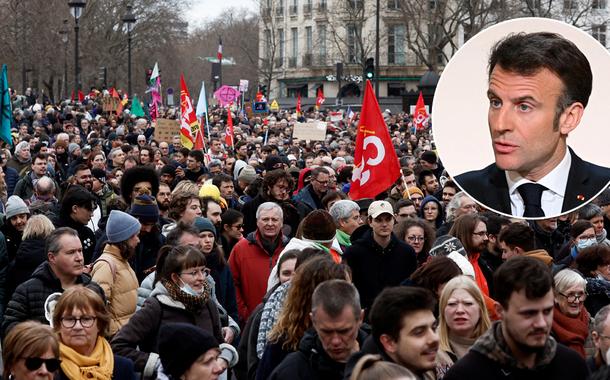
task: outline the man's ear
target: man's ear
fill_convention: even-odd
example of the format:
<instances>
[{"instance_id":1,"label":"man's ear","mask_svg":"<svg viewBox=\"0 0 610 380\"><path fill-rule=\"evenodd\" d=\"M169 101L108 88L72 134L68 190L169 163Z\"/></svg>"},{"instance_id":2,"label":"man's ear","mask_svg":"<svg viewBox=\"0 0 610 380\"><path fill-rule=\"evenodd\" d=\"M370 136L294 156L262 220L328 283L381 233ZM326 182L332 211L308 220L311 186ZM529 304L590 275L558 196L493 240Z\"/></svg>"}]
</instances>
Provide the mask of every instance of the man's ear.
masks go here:
<instances>
[{"instance_id":1,"label":"man's ear","mask_svg":"<svg viewBox=\"0 0 610 380\"><path fill-rule=\"evenodd\" d=\"M397 350L397 342L387 334L382 334L379 339L382 346L384 350L385 351L389 353L395 353Z\"/></svg>"},{"instance_id":2,"label":"man's ear","mask_svg":"<svg viewBox=\"0 0 610 380\"><path fill-rule=\"evenodd\" d=\"M566 107L560 116L559 121L559 129L561 134L566 136L576 128L579 124L582 117L584 113L584 106L579 102L575 102L570 105Z\"/></svg>"},{"instance_id":3,"label":"man's ear","mask_svg":"<svg viewBox=\"0 0 610 380\"><path fill-rule=\"evenodd\" d=\"M48 252L47 254L47 258L49 262L49 263L54 264L55 262L55 256L52 252Z\"/></svg>"},{"instance_id":4,"label":"man's ear","mask_svg":"<svg viewBox=\"0 0 610 380\"><path fill-rule=\"evenodd\" d=\"M503 318L503 313L504 315L505 310L502 305L498 302L494 302L494 307L496 312L500 318Z\"/></svg>"},{"instance_id":5,"label":"man's ear","mask_svg":"<svg viewBox=\"0 0 610 380\"><path fill-rule=\"evenodd\" d=\"M525 251L520 247L515 247L514 249L517 253L517 255L522 256L524 255Z\"/></svg>"}]
</instances>

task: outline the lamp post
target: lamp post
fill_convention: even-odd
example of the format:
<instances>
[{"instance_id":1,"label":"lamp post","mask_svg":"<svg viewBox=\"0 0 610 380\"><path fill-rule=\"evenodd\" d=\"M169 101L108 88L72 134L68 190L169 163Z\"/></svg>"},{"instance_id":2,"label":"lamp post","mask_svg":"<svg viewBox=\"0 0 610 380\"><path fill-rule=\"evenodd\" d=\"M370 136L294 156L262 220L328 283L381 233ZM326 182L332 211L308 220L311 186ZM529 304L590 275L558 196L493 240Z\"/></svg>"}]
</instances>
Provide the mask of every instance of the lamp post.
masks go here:
<instances>
[{"instance_id":1,"label":"lamp post","mask_svg":"<svg viewBox=\"0 0 610 380\"><path fill-rule=\"evenodd\" d=\"M86 0L69 0L68 3L71 13L75 20L75 28L74 26L75 34L75 96L78 96L78 91L80 90L79 71L79 20L82 14L82 10L86 5Z\"/></svg>"},{"instance_id":2,"label":"lamp post","mask_svg":"<svg viewBox=\"0 0 610 380\"><path fill-rule=\"evenodd\" d=\"M126 23L128 35L128 92L129 96L132 96L132 88L131 65L131 33L134 23L135 25L136 20L135 16L132 12L132 6L128 4L127 8L127 12L124 16L122 20L125 25Z\"/></svg>"},{"instance_id":3,"label":"lamp post","mask_svg":"<svg viewBox=\"0 0 610 380\"><path fill-rule=\"evenodd\" d=\"M68 98L68 87L67 83L68 79L68 71L67 56L68 36L68 25L67 27L68 20L64 18L63 22L63 26L59 33L61 36L61 40L64 45L64 66L63 89L63 93L64 99Z\"/></svg>"}]
</instances>

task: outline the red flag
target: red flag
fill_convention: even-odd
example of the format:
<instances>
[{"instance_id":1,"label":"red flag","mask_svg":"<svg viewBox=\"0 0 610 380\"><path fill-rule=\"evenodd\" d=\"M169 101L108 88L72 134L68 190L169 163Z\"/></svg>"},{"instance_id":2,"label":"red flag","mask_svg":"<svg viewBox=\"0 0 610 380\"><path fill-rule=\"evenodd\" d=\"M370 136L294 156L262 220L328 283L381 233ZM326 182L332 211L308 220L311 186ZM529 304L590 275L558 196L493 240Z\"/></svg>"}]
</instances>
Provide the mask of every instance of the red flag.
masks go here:
<instances>
[{"instance_id":1,"label":"red flag","mask_svg":"<svg viewBox=\"0 0 610 380\"><path fill-rule=\"evenodd\" d=\"M203 135L203 131L201 128L197 131L194 145L194 149L199 150L204 150L205 146L204 145Z\"/></svg>"},{"instance_id":2,"label":"red flag","mask_svg":"<svg viewBox=\"0 0 610 380\"><path fill-rule=\"evenodd\" d=\"M75 98L75 94L74 90L72 90L71 95L71 102L74 103Z\"/></svg>"},{"instance_id":3,"label":"red flag","mask_svg":"<svg viewBox=\"0 0 610 380\"><path fill-rule=\"evenodd\" d=\"M428 124L429 116L426 110L423 97L422 92L420 91L417 103L415 108L414 115L413 120L414 118L414 124L417 130L424 130Z\"/></svg>"},{"instance_id":4,"label":"red flag","mask_svg":"<svg viewBox=\"0 0 610 380\"><path fill-rule=\"evenodd\" d=\"M317 89L316 107L318 110L322 104L325 100L323 92L321 87Z\"/></svg>"},{"instance_id":5,"label":"red flag","mask_svg":"<svg viewBox=\"0 0 610 380\"><path fill-rule=\"evenodd\" d=\"M370 81L367 80L361 112L357 130L355 154L354 158L355 166L353 173L351 187L349 193L351 199L356 200L364 198L373 198L390 187L400 175L400 166L388 130L381 112Z\"/></svg>"},{"instance_id":6,"label":"red flag","mask_svg":"<svg viewBox=\"0 0 610 380\"><path fill-rule=\"evenodd\" d=\"M219 42L217 54L217 58L219 63L222 64L222 42L220 36L219 38Z\"/></svg>"},{"instance_id":7,"label":"red flag","mask_svg":"<svg viewBox=\"0 0 610 380\"><path fill-rule=\"evenodd\" d=\"M83 103L85 99L83 92L80 90L78 90L78 99L80 103Z\"/></svg>"},{"instance_id":8,"label":"red flag","mask_svg":"<svg viewBox=\"0 0 610 380\"><path fill-rule=\"evenodd\" d=\"M181 74L181 91L180 95L181 109L181 123L180 134L182 145L188 149L192 149L194 145L196 134L200 129L195 112L186 83L185 83L183 74Z\"/></svg>"},{"instance_id":9,"label":"red flag","mask_svg":"<svg viewBox=\"0 0 610 380\"><path fill-rule=\"evenodd\" d=\"M301 95L299 92L297 99L296 109L297 115L300 115L301 113Z\"/></svg>"},{"instance_id":10,"label":"red flag","mask_svg":"<svg viewBox=\"0 0 610 380\"><path fill-rule=\"evenodd\" d=\"M123 108L123 105L120 97L118 93L114 87L111 90L111 94L112 98L116 98L118 100L117 105L117 107L115 111L117 114L118 115L122 112Z\"/></svg>"},{"instance_id":11,"label":"red flag","mask_svg":"<svg viewBox=\"0 0 610 380\"><path fill-rule=\"evenodd\" d=\"M230 106L229 106L228 110L227 123L225 139L225 142L227 146L234 146L233 129L233 123L231 111Z\"/></svg>"}]
</instances>

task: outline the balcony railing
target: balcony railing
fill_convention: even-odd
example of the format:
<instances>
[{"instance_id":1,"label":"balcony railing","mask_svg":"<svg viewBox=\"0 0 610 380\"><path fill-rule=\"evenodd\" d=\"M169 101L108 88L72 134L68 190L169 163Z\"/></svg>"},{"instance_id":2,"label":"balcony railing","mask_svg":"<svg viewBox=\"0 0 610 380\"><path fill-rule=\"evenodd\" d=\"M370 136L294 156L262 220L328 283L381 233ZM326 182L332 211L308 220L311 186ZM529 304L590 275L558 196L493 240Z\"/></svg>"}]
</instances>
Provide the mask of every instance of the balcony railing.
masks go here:
<instances>
[{"instance_id":1,"label":"balcony railing","mask_svg":"<svg viewBox=\"0 0 610 380\"><path fill-rule=\"evenodd\" d=\"M313 62L313 54L309 53L307 53L303 55L303 63L302 63L304 67L308 67L312 66Z\"/></svg>"}]
</instances>

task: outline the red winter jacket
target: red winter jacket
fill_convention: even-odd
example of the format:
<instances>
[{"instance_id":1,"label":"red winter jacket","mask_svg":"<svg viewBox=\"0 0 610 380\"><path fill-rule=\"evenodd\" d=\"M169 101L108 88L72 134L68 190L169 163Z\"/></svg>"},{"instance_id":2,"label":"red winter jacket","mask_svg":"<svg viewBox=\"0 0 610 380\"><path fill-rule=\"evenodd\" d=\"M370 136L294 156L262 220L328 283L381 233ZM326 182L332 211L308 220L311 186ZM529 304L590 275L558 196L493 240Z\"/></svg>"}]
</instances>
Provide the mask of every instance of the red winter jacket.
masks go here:
<instances>
[{"instance_id":1,"label":"red winter jacket","mask_svg":"<svg viewBox=\"0 0 610 380\"><path fill-rule=\"evenodd\" d=\"M262 300L266 292L267 281L272 269L276 264L280 253L288 242L288 238L282 235L277 239L281 240L272 256L265 250L261 242L261 237L257 229L240 240L234 247L230 255L229 264L233 277L236 294L239 316L241 322L245 323L253 310Z\"/></svg>"}]
</instances>

